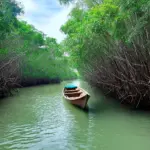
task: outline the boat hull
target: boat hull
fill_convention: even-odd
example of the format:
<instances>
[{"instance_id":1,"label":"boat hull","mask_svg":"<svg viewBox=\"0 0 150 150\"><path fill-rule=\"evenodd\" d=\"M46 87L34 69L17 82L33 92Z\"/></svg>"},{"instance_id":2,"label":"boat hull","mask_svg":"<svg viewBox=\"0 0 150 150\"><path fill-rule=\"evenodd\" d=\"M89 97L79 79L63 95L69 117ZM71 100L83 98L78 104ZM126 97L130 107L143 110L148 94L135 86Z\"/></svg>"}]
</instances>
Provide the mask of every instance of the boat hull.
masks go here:
<instances>
[{"instance_id":1,"label":"boat hull","mask_svg":"<svg viewBox=\"0 0 150 150\"><path fill-rule=\"evenodd\" d=\"M77 106L83 109L87 108L87 103L90 96L86 91L82 91L85 92L85 95L81 97L77 98L78 97L74 98L71 98L71 99L67 97L66 97L64 93L63 94L64 99L73 105Z\"/></svg>"}]
</instances>

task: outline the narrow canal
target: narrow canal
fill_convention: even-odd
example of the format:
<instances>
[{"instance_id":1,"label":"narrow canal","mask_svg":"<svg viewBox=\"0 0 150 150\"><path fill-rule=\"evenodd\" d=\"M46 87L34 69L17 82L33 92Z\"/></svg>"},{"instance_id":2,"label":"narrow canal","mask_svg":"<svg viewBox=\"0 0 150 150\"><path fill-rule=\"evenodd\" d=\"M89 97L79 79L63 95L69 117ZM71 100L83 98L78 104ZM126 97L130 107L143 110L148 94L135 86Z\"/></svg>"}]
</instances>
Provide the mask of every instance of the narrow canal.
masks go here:
<instances>
[{"instance_id":1,"label":"narrow canal","mask_svg":"<svg viewBox=\"0 0 150 150\"><path fill-rule=\"evenodd\" d=\"M67 82L55 85L45 85L43 86L20 89L20 92L16 95L12 97L6 98L0 101L0 150L85 150L150 150L150 114L146 112L138 112L123 108L120 104L115 103L112 99L109 99L103 96L100 92L96 91L89 86L85 81L73 81L85 89L91 94L91 98L89 100L89 111L87 112L81 110L72 106L62 99L62 89Z\"/></svg>"}]
</instances>

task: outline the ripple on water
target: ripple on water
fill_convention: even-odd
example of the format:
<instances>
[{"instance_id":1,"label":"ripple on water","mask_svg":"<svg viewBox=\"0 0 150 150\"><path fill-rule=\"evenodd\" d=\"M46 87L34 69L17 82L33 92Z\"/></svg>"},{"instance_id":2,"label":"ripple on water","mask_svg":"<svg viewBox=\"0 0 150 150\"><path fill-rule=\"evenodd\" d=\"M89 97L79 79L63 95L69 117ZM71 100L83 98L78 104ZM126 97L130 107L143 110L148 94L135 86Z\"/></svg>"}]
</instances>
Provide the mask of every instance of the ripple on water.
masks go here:
<instances>
[{"instance_id":1,"label":"ripple on water","mask_svg":"<svg viewBox=\"0 0 150 150\"><path fill-rule=\"evenodd\" d=\"M8 147L5 149L9 148L7 149L19 149L28 148L28 144L29 145L33 143L37 143L40 139L40 137L38 137L38 135L39 131L30 125L18 125L20 126L13 124L15 125L9 126L9 128L7 132L6 132L4 137L3 138L3 142L0 143L0 147Z\"/></svg>"},{"instance_id":2,"label":"ripple on water","mask_svg":"<svg viewBox=\"0 0 150 150\"><path fill-rule=\"evenodd\" d=\"M32 109L32 115L34 114L33 122L32 120L29 124L23 124L23 125L18 122L10 124L7 125L7 131L4 132L3 140L0 144L0 147L4 147L7 149L15 149L13 150L20 149L40 149L44 148L45 149L49 147L64 149L68 144L68 137L71 132L69 134L69 130L71 127L72 122L67 119L69 116L70 120L72 116L64 109L64 106L62 102L61 95L59 94L60 95L43 96L39 96L35 97L35 95L30 99L30 103L25 104L25 105L23 109ZM34 98L34 102L33 104L33 100ZM21 116L19 117L23 117L25 116ZM24 123L26 122L25 120Z\"/></svg>"},{"instance_id":3,"label":"ripple on water","mask_svg":"<svg viewBox=\"0 0 150 150\"><path fill-rule=\"evenodd\" d=\"M134 113L129 114L123 110L119 110L115 108L105 105L105 107L101 106L102 109L98 111L90 111L86 113L76 108L62 100L61 95L62 85L53 85L51 86L36 87L30 88L22 89L19 96L10 97L13 100L7 102L3 104L2 109L0 107L0 116L1 120L0 125L0 150L68 150L112 150L125 150L131 148L128 144L132 145L132 149L133 150L140 150L141 146L143 150L150 150L145 148L150 147L149 141L150 121L148 121L149 116L144 115L132 114ZM90 99L92 103L94 95ZM93 109L97 109L93 104Z\"/></svg>"}]
</instances>

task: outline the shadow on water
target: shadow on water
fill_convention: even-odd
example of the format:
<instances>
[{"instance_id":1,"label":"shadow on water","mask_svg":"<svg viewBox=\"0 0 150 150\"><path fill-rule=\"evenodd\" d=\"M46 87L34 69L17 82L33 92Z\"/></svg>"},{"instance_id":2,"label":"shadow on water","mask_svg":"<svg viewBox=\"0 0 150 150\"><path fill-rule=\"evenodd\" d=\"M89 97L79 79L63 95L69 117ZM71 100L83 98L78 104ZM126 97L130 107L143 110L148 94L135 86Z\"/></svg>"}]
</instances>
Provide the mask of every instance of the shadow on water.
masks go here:
<instances>
[{"instance_id":1,"label":"shadow on water","mask_svg":"<svg viewBox=\"0 0 150 150\"><path fill-rule=\"evenodd\" d=\"M0 108L4 106L2 105L6 105L6 104L11 102L13 97L14 96L8 96L10 97L6 97L0 98Z\"/></svg>"},{"instance_id":2,"label":"shadow on water","mask_svg":"<svg viewBox=\"0 0 150 150\"><path fill-rule=\"evenodd\" d=\"M105 115L109 113L111 116L111 114L115 114L116 115L120 113L121 114L128 116L134 116L135 118L139 117L140 119L141 117L145 118L145 116L149 116L150 115L150 111L149 110L145 110L134 108L129 105L122 104L117 100L101 93L100 90L96 89L95 91L95 88L92 92L92 95L90 101L92 101L89 106L90 106L88 111L93 114L96 115L98 114Z\"/></svg>"},{"instance_id":3,"label":"shadow on water","mask_svg":"<svg viewBox=\"0 0 150 150\"><path fill-rule=\"evenodd\" d=\"M76 109L84 113L89 113L90 109L88 105L87 104L86 108L84 108L84 109L78 106L74 105L73 105ZM70 103L70 105L71 105L71 104Z\"/></svg>"},{"instance_id":4,"label":"shadow on water","mask_svg":"<svg viewBox=\"0 0 150 150\"><path fill-rule=\"evenodd\" d=\"M120 111L124 110L123 111L131 109L130 107L122 104L118 101L117 100L112 98L108 96L103 94L100 90L96 88L93 88L89 91L91 92L91 96L89 102L89 106L88 111L92 113L101 113L101 114L108 111Z\"/></svg>"},{"instance_id":5,"label":"shadow on water","mask_svg":"<svg viewBox=\"0 0 150 150\"><path fill-rule=\"evenodd\" d=\"M63 104L65 109L68 113L69 114L73 117L76 122L81 121L79 122L84 122L81 124L87 124L84 126L88 125L90 111L89 107L87 107L84 109L82 109L82 108L75 105L73 105L65 100L64 98L63 100Z\"/></svg>"}]
</instances>

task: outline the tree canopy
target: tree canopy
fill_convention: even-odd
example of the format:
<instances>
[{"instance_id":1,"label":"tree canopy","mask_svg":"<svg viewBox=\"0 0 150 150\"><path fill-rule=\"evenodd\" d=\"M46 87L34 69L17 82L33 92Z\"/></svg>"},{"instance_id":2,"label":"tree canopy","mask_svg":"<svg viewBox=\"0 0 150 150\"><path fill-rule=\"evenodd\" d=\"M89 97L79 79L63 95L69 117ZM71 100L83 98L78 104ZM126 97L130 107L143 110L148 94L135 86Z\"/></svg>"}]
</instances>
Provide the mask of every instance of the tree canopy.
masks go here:
<instances>
[{"instance_id":1,"label":"tree canopy","mask_svg":"<svg viewBox=\"0 0 150 150\"><path fill-rule=\"evenodd\" d=\"M83 78L93 85L112 91L116 94L121 101L125 101L137 107L139 104L144 105L144 93L148 87L144 84L148 82L148 81L143 74L136 73L140 71L138 70L143 70L148 78L148 70L150 69L148 64L150 59L149 50L150 45L149 44L150 39L149 37L150 29L149 25L150 21L150 0L140 0L142 1L130 0L126 1L122 0L104 0L102 1L86 0L77 1L73 1L77 3L70 14L67 22L63 26L62 24L61 30L68 36L64 41L67 52L69 53L73 64L79 71ZM64 4L72 2L68 0ZM147 99L149 99L148 93L146 95ZM141 87L139 84L142 82ZM83 5L79 5L80 2ZM145 104L148 105L148 102Z\"/></svg>"}]
</instances>

